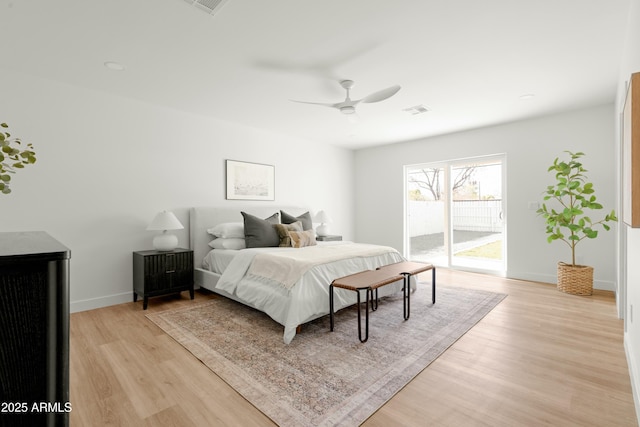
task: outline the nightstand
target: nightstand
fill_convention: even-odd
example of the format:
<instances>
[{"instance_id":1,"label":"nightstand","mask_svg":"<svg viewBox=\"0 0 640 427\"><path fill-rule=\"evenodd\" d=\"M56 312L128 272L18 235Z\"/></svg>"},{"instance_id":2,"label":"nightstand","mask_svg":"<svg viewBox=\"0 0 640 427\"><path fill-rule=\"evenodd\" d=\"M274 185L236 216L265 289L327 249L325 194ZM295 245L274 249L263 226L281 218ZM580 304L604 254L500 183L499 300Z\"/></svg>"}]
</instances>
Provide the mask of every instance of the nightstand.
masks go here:
<instances>
[{"instance_id":1,"label":"nightstand","mask_svg":"<svg viewBox=\"0 0 640 427\"><path fill-rule=\"evenodd\" d=\"M187 290L190 294L190 298L194 300L194 273L193 250L178 248L172 251L164 251L150 250L133 252L133 302L137 301L138 296L143 296L143 309L147 309L149 297L172 294Z\"/></svg>"},{"instance_id":2,"label":"nightstand","mask_svg":"<svg viewBox=\"0 0 640 427\"><path fill-rule=\"evenodd\" d=\"M338 235L328 235L326 236L318 236L317 235L316 240L321 241L340 241L342 240L342 236Z\"/></svg>"}]
</instances>

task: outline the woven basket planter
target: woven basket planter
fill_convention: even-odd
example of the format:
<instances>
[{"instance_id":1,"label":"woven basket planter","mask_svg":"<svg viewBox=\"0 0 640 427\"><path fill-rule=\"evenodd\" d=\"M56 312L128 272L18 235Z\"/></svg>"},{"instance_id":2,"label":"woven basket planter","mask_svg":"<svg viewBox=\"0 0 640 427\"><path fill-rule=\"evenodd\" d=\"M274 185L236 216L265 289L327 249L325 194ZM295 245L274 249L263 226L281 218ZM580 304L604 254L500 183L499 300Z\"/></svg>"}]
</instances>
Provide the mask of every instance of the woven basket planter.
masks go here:
<instances>
[{"instance_id":1,"label":"woven basket planter","mask_svg":"<svg viewBox=\"0 0 640 427\"><path fill-rule=\"evenodd\" d=\"M567 264L559 261L557 269L557 289L562 292L575 295L592 295L593 289L593 267L587 266Z\"/></svg>"}]
</instances>

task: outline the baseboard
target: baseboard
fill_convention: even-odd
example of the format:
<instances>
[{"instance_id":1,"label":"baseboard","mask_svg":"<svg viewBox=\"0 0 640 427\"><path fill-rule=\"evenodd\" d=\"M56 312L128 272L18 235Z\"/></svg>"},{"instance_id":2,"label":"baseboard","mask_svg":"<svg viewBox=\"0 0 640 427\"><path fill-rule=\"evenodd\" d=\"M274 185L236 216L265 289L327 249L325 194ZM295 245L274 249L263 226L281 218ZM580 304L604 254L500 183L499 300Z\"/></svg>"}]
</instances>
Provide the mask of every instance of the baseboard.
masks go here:
<instances>
[{"instance_id":1,"label":"baseboard","mask_svg":"<svg viewBox=\"0 0 640 427\"><path fill-rule=\"evenodd\" d=\"M133 302L133 291L118 294L95 298L70 302L70 312L72 313L84 311L101 308L124 303ZM200 286L194 284L194 290L200 289ZM142 297L139 297L138 301L142 301Z\"/></svg>"},{"instance_id":2,"label":"baseboard","mask_svg":"<svg viewBox=\"0 0 640 427\"><path fill-rule=\"evenodd\" d=\"M555 275L532 273L507 271L507 277L510 278L544 283L557 284L557 276ZM614 282L601 280L594 280L593 288L607 291L616 292L616 287Z\"/></svg>"},{"instance_id":3,"label":"baseboard","mask_svg":"<svg viewBox=\"0 0 640 427\"><path fill-rule=\"evenodd\" d=\"M133 294L131 290L129 292L96 298L89 299L70 302L70 309L71 313L79 312L115 305L133 301Z\"/></svg>"},{"instance_id":4,"label":"baseboard","mask_svg":"<svg viewBox=\"0 0 640 427\"><path fill-rule=\"evenodd\" d=\"M627 333L625 333L624 345L625 349L630 378L632 389L633 397L635 405L636 415L639 426L640 424L640 366L635 366L634 364L638 359L636 358L632 347L628 345L629 339L628 341Z\"/></svg>"}]
</instances>

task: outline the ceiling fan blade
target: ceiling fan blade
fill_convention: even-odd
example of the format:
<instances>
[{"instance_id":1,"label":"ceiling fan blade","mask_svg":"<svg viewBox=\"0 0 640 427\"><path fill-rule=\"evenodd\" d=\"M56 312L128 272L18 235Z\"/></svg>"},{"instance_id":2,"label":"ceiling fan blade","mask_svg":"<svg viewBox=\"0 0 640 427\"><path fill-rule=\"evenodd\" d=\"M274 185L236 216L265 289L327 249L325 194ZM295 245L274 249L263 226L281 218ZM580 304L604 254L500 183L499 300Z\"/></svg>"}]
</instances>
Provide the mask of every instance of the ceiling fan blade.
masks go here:
<instances>
[{"instance_id":1,"label":"ceiling fan blade","mask_svg":"<svg viewBox=\"0 0 640 427\"><path fill-rule=\"evenodd\" d=\"M360 102L367 103L373 103L382 101L387 99L394 95L399 91L401 87L399 85L395 85L388 88L379 91L369 95L362 99Z\"/></svg>"},{"instance_id":2,"label":"ceiling fan blade","mask_svg":"<svg viewBox=\"0 0 640 427\"><path fill-rule=\"evenodd\" d=\"M335 104L337 103L327 103L311 102L294 100L290 100L290 101L298 103L302 103L307 104L317 105L335 108L338 108L338 105L341 103Z\"/></svg>"}]
</instances>

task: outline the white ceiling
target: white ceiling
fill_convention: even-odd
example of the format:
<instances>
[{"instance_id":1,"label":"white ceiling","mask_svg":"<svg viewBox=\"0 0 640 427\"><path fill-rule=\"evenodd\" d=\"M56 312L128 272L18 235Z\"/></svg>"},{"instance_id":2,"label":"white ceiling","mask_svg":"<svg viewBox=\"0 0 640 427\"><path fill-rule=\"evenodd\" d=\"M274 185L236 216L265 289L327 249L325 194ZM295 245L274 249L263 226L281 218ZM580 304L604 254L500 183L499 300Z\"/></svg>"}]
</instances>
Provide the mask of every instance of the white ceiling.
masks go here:
<instances>
[{"instance_id":1,"label":"white ceiling","mask_svg":"<svg viewBox=\"0 0 640 427\"><path fill-rule=\"evenodd\" d=\"M408 140L606 103L614 100L629 5L629 0L316 0L230 0L212 16L181 0L0 0L0 69L5 68L194 113L321 142L353 148ZM338 81L349 78L357 82L351 94L354 100L396 84L403 86L399 93L384 102L358 105L358 120L353 124L337 110L289 101L342 102L345 94ZM422 104L431 111L416 116L402 110ZM114 60L126 66L126 71L111 71L102 64ZM524 94L536 94L532 99L519 99Z\"/></svg>"}]
</instances>

